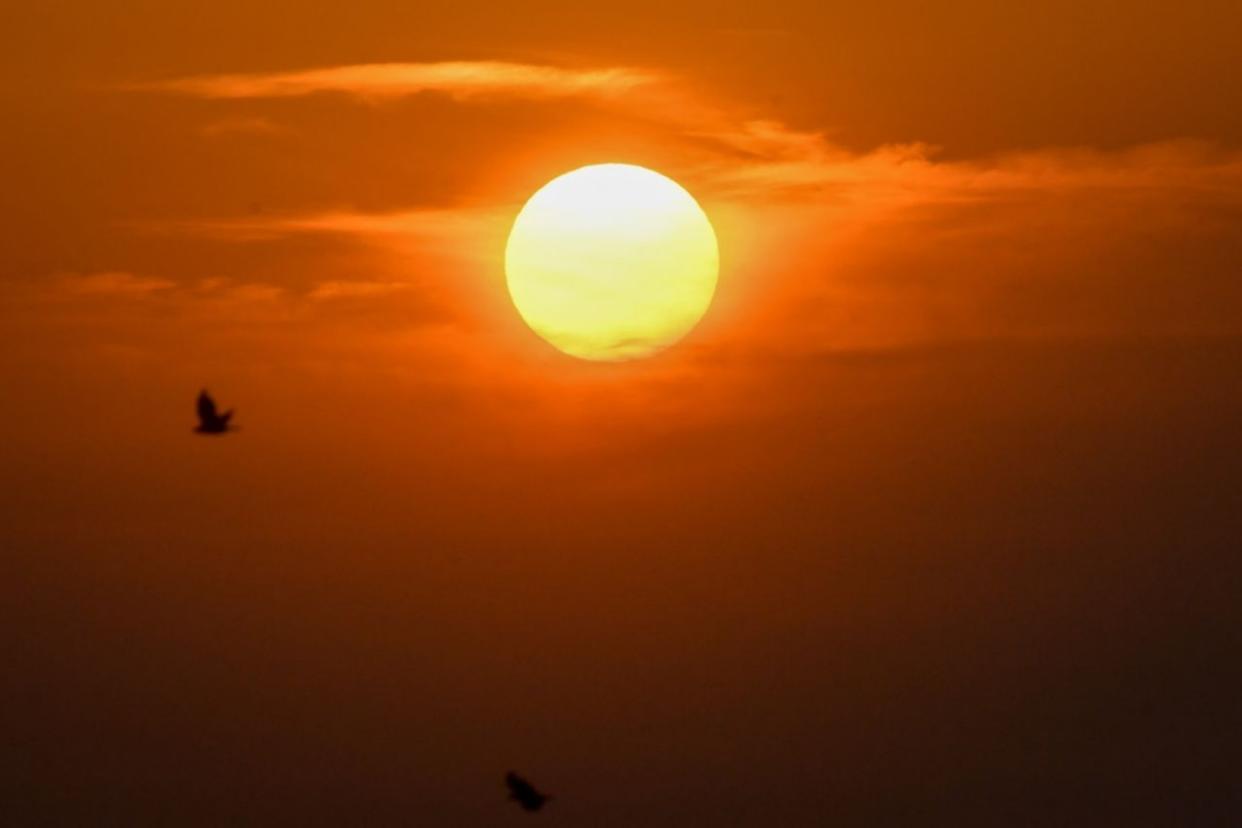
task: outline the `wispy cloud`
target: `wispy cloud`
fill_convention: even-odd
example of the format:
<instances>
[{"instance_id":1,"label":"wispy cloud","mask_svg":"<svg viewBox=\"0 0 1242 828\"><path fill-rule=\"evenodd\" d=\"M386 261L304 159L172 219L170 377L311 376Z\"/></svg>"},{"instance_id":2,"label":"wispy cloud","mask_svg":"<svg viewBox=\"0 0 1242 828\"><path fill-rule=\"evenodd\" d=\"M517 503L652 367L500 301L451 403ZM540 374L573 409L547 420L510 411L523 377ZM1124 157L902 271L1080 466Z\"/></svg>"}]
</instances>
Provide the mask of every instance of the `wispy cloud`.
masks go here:
<instances>
[{"instance_id":1,"label":"wispy cloud","mask_svg":"<svg viewBox=\"0 0 1242 828\"><path fill-rule=\"evenodd\" d=\"M294 97L337 92L370 101L437 92L464 101L495 97L584 97L608 101L619 113L640 118L669 142L682 142L695 148L696 177L725 197L748 200L863 199L975 198L1012 190L1071 190L1082 187L1135 188L1190 181L1204 189L1233 189L1237 160L1197 143L1167 143L1118 152L1048 149L968 161L940 161L935 146L919 143L881 146L866 152L852 152L834 144L823 130L797 128L745 105L694 89L678 76L648 68L624 66L581 68L499 61L446 61L347 65L286 72L205 75L130 85L130 89L223 99ZM457 219L460 210L421 211L362 217L346 211L302 217L239 219L216 225L214 230L230 235L328 231L359 234L398 233ZM278 127L263 118L226 119L208 128L214 134L235 131L270 131ZM212 233L210 222L191 229Z\"/></svg>"},{"instance_id":2,"label":"wispy cloud","mask_svg":"<svg viewBox=\"0 0 1242 828\"><path fill-rule=\"evenodd\" d=\"M96 305L114 303L140 304L178 302L189 298L202 303L241 303L270 302L282 297L286 292L276 285L245 282L220 278L210 278L191 281L181 281L120 271L92 273L65 273L53 275L41 280L30 280L14 285L6 285L6 296L15 292L24 298L39 301L62 301Z\"/></svg>"},{"instance_id":3,"label":"wispy cloud","mask_svg":"<svg viewBox=\"0 0 1242 828\"><path fill-rule=\"evenodd\" d=\"M752 201L754 222L773 228L751 270L770 287L753 335L781 341L773 347L786 352L901 346L963 339L1223 335L1242 334L1242 285L1236 277L1242 258L1237 228L1242 226L1242 153L1178 141L1117 152L1048 149L987 159L940 161L928 150L889 147L862 154L814 157L717 169L722 180Z\"/></svg>"},{"instance_id":4,"label":"wispy cloud","mask_svg":"<svg viewBox=\"0 0 1242 828\"><path fill-rule=\"evenodd\" d=\"M864 153L847 152L816 133L798 132L771 120L712 135L722 146L746 151L745 157L715 156L705 160L702 174L725 193L740 198L835 202L847 198L885 204L929 201L980 200L1036 191L1065 194L1085 190L1131 191L1136 197L1152 189L1176 188L1195 191L1206 197L1239 197L1242 181L1242 155L1195 141L1161 142L1118 151L1048 148L968 160L940 161L936 147L920 143L882 146Z\"/></svg>"},{"instance_id":5,"label":"wispy cloud","mask_svg":"<svg viewBox=\"0 0 1242 828\"><path fill-rule=\"evenodd\" d=\"M0 281L0 308L35 308L41 313L85 312L85 316L136 313L152 318L210 321L218 320L276 322L304 318L326 319L321 304L383 298L401 298L400 309L388 308L406 323L416 325L429 321L444 322L445 315L429 312L434 301L423 284L412 278L309 278L298 284L284 284L219 277L175 280L126 272L53 274L41 279L28 279L15 282Z\"/></svg>"},{"instance_id":6,"label":"wispy cloud","mask_svg":"<svg viewBox=\"0 0 1242 828\"><path fill-rule=\"evenodd\" d=\"M317 301L356 299L367 299L386 296L411 290L414 286L410 283L370 281L340 281L334 280L318 284L307 294L307 298Z\"/></svg>"},{"instance_id":7,"label":"wispy cloud","mask_svg":"<svg viewBox=\"0 0 1242 828\"><path fill-rule=\"evenodd\" d=\"M176 287L175 283L166 279L142 276L126 272L100 272L87 274L67 274L54 278L52 287L55 292L65 296L82 297L144 297Z\"/></svg>"},{"instance_id":8,"label":"wispy cloud","mask_svg":"<svg viewBox=\"0 0 1242 828\"><path fill-rule=\"evenodd\" d=\"M484 240L501 240L509 217L507 210L495 207L463 206L444 208L429 208L384 212L366 212L348 209L322 210L296 214L259 214L240 217L135 223L134 228L145 233L187 235L230 243L264 243L305 235L339 236L343 238L407 253L445 253L460 261L476 259L486 254Z\"/></svg>"},{"instance_id":9,"label":"wispy cloud","mask_svg":"<svg viewBox=\"0 0 1242 828\"><path fill-rule=\"evenodd\" d=\"M438 93L460 98L505 95L536 98L615 95L658 82L661 76L649 71L625 67L581 69L495 61L453 61L449 62L361 64L287 72L207 75L134 85L128 88L219 99L299 97L319 93L339 93L369 100L385 100L427 93Z\"/></svg>"},{"instance_id":10,"label":"wispy cloud","mask_svg":"<svg viewBox=\"0 0 1242 828\"><path fill-rule=\"evenodd\" d=\"M731 284L764 285L736 312L750 318L732 326L752 350L767 341L780 353L875 347L979 337L1239 332L1237 271L1242 259L1236 229L1242 219L1242 154L1194 142L1169 142L1117 151L1047 148L974 159L943 159L932 145L915 143L852 151L832 143L828 130L796 126L662 72L631 68L575 69L495 61L336 67L302 72L186 78L145 87L211 98L277 97L333 92L374 100L434 91L468 103L491 96L588 98L677 162L667 169L712 207L732 212L741 243L728 252ZM415 252L420 274L498 273L504 234L516 208L511 192L472 205L365 212L345 208L160 224L157 229L234 242L259 242L303 235L332 235L401 254ZM356 280L330 279L304 296L317 300L387 296L398 282L369 272ZM722 281L722 303L735 301ZM329 308L359 303L321 303Z\"/></svg>"}]
</instances>

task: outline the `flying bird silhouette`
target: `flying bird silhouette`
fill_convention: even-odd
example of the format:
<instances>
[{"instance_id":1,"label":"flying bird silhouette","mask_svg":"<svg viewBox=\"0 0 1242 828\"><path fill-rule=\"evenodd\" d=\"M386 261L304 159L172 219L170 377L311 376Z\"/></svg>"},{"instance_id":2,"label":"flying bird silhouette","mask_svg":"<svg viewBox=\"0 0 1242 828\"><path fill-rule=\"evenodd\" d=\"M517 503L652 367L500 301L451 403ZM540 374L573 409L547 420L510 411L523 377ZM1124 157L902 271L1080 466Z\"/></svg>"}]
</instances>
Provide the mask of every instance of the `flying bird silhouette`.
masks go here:
<instances>
[{"instance_id":1,"label":"flying bird silhouette","mask_svg":"<svg viewBox=\"0 0 1242 828\"><path fill-rule=\"evenodd\" d=\"M529 782L512 771L506 773L505 782L510 792L509 799L516 801L525 811L532 812L539 811L551 797L536 790Z\"/></svg>"},{"instance_id":2,"label":"flying bird silhouette","mask_svg":"<svg viewBox=\"0 0 1242 828\"><path fill-rule=\"evenodd\" d=\"M218 413L215 402L205 389L200 392L197 401L197 415L200 422L195 431L201 434L222 434L230 430L230 420L233 413L232 409L223 413Z\"/></svg>"}]
</instances>

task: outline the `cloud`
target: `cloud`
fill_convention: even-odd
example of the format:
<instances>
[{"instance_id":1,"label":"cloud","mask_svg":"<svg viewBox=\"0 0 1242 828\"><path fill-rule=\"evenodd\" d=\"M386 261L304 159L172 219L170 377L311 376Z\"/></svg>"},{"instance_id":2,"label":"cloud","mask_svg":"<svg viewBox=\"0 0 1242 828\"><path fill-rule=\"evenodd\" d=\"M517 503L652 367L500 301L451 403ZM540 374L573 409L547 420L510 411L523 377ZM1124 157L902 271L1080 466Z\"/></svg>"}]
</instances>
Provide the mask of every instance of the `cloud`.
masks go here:
<instances>
[{"instance_id":1,"label":"cloud","mask_svg":"<svg viewBox=\"0 0 1242 828\"><path fill-rule=\"evenodd\" d=\"M490 211L461 206L461 208L432 208L382 213L366 213L345 210L322 212L273 218L269 220L253 219L236 226L243 230L265 228L273 232L290 233L330 233L361 236L422 236L440 238L468 233L476 224L487 219Z\"/></svg>"},{"instance_id":2,"label":"cloud","mask_svg":"<svg viewBox=\"0 0 1242 828\"><path fill-rule=\"evenodd\" d=\"M296 241L299 237L320 237L345 245L369 248L375 255L367 266L371 274L358 279L325 279L337 287L319 293L314 298L346 295L345 282L372 285L395 285L397 280L376 277L381 271L425 272L477 276L480 271L497 269L512 212L505 208L467 205L458 207L430 208L385 212L364 212L344 208L297 213L248 215L243 217L134 223L133 228L148 234L180 234L228 244L271 244ZM363 289L352 289L351 296L360 296Z\"/></svg>"},{"instance_id":3,"label":"cloud","mask_svg":"<svg viewBox=\"0 0 1242 828\"><path fill-rule=\"evenodd\" d=\"M747 265L745 278L764 281L748 335L783 353L899 347L947 341L987 339L1059 339L1241 335L1242 260L1242 155L1190 141L1139 147L1122 152L1048 150L966 161L939 162L929 154L890 148L859 155L801 159L795 167L778 164L720 171L754 203L750 209L754 223L780 224L761 245L764 255Z\"/></svg>"},{"instance_id":4,"label":"cloud","mask_svg":"<svg viewBox=\"0 0 1242 828\"><path fill-rule=\"evenodd\" d=\"M323 280L299 291L267 283L243 281L216 277L184 282L123 272L103 272L90 274L64 274L39 282L27 282L20 288L6 284L5 296L17 295L28 301L41 302L52 301L78 303L87 306L100 306L110 303L123 302L134 308L144 303L166 309L175 308L180 315L192 307L204 313L234 313L242 308L258 309L262 308L277 309L285 305L281 313L294 309L303 299L318 302L326 300L383 297L412 290L416 286L410 282L367 280Z\"/></svg>"},{"instance_id":5,"label":"cloud","mask_svg":"<svg viewBox=\"0 0 1242 828\"><path fill-rule=\"evenodd\" d=\"M140 231L160 233L181 233L230 242L251 242L268 241L298 234L331 234L371 238L446 238L469 234L477 225L493 218L496 211L486 208L461 207L457 208L430 208L385 212L366 212L343 209L267 215L261 214L230 218L139 222L132 225Z\"/></svg>"},{"instance_id":6,"label":"cloud","mask_svg":"<svg viewBox=\"0 0 1242 828\"><path fill-rule=\"evenodd\" d=\"M980 158L945 160L928 144L889 145L858 153L834 145L822 132L800 130L771 119L731 123L719 112L691 137L706 142L694 174L702 188L723 204L738 206L751 243L734 257L734 281L758 284L737 315L750 317L730 344L784 356L845 350L902 348L962 340L1242 336L1242 279L1242 152L1194 140L1168 141L1121 149L1043 148Z\"/></svg>"},{"instance_id":7,"label":"cloud","mask_svg":"<svg viewBox=\"0 0 1242 828\"><path fill-rule=\"evenodd\" d=\"M888 206L923 202L980 201L1038 192L1067 195L1086 190L1127 192L1139 199L1157 189L1182 189L1207 199L1242 198L1242 153L1223 150L1207 142L1190 140L1160 142L1111 151L1082 148L1043 148L964 160L940 160L938 147L920 142L884 145L864 152L849 151L832 143L823 132L800 130L773 119L733 121L725 110L700 111L708 123L686 134L707 144L696 174L723 197L764 203L781 202Z\"/></svg>"},{"instance_id":8,"label":"cloud","mask_svg":"<svg viewBox=\"0 0 1242 828\"><path fill-rule=\"evenodd\" d=\"M343 66L304 72L189 78L147 86L181 94L229 98L303 95L331 91L373 100L434 91L468 103L481 97L585 97L608 104L599 117L625 120L624 128L673 162L665 169L688 186L717 217L733 222L720 236L729 245L717 314L733 314L713 344L790 353L900 346L975 338L1182 335L1195 332L1242 333L1242 319L1230 309L1242 306L1242 243L1235 241L1242 218L1242 154L1194 141L1167 142L1121 150L1045 148L972 159L942 159L934 145L912 143L855 151L834 144L827 129L803 128L692 86L670 74L633 68L577 69L495 62ZM487 260L484 281L500 271L499 252L519 194L503 191L464 206L363 212L347 208L166 223L157 228L229 242L261 242L306 235L335 236L382 251L420 254L415 271L446 282L468 272L462 262ZM382 296L395 280L367 271L358 281L329 278L309 293L316 298Z\"/></svg>"},{"instance_id":9,"label":"cloud","mask_svg":"<svg viewBox=\"0 0 1242 828\"><path fill-rule=\"evenodd\" d=\"M894 201L984 199L1019 191L1069 192L1086 187L1133 189L1192 183L1203 192L1234 189L1239 160L1200 143L1169 142L1112 153L1087 149L1043 149L966 161L940 161L935 146L918 142L877 147L867 152L853 152L833 144L824 130L797 128L737 101L719 99L666 72L636 67L573 68L501 61L448 61L444 62L360 64L286 72L206 75L132 85L128 88L221 99L292 97L331 92L378 100L434 92L463 101L501 96L526 98L585 97L609 100L618 114L643 120L662 143L687 144L693 176L723 197L760 202L817 200ZM310 231L368 234L398 232L445 217L426 211L362 217L343 212L302 217L244 219L217 224L216 230L233 234ZM235 131L268 132L276 126L264 118L226 119L207 127L214 135ZM201 223L197 229L210 233L211 223Z\"/></svg>"},{"instance_id":10,"label":"cloud","mask_svg":"<svg viewBox=\"0 0 1242 828\"><path fill-rule=\"evenodd\" d=\"M408 283L369 281L334 281L323 282L317 285L307 294L307 298L318 301L342 299L367 299L386 296L410 290L414 286Z\"/></svg>"},{"instance_id":11,"label":"cloud","mask_svg":"<svg viewBox=\"0 0 1242 828\"><path fill-rule=\"evenodd\" d=\"M78 297L117 297L130 298L147 296L174 288L176 283L165 279L141 276L126 272L101 272L89 274L64 274L53 279L53 292L63 296Z\"/></svg>"},{"instance_id":12,"label":"cloud","mask_svg":"<svg viewBox=\"0 0 1242 828\"><path fill-rule=\"evenodd\" d=\"M280 286L265 283L218 278L181 281L117 271L81 274L57 274L44 279L5 283L4 296L34 303L51 302L89 307L124 305L131 307L147 306L169 308L183 308L194 306L203 309L233 309L244 306L271 305L288 297L288 292Z\"/></svg>"},{"instance_id":13,"label":"cloud","mask_svg":"<svg viewBox=\"0 0 1242 828\"><path fill-rule=\"evenodd\" d=\"M176 280L116 271L0 280L0 326L11 333L11 346L0 358L0 367L45 371L75 371L91 377L158 366L175 374L218 370L221 365L237 371L381 371L424 361L429 375L442 363L461 364L467 321L461 318L436 285L427 285L411 273L407 277L346 279L312 272L285 283L222 277Z\"/></svg>"},{"instance_id":14,"label":"cloud","mask_svg":"<svg viewBox=\"0 0 1242 828\"><path fill-rule=\"evenodd\" d=\"M129 86L133 89L163 92L215 99L299 97L319 93L340 93L367 100L386 100L426 93L440 93L459 99L503 95L538 98L611 96L656 83L661 78L653 72L625 67L578 69L496 61L453 61L449 62L361 64L289 72L206 75Z\"/></svg>"}]
</instances>

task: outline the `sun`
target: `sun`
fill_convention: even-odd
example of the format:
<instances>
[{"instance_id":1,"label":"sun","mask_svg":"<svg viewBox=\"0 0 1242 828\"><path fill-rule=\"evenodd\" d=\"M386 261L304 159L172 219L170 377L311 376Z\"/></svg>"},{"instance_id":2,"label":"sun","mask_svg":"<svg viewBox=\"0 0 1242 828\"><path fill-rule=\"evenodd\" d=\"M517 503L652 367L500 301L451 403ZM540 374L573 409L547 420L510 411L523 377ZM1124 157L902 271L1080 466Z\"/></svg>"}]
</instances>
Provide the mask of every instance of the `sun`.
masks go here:
<instances>
[{"instance_id":1,"label":"sun","mask_svg":"<svg viewBox=\"0 0 1242 828\"><path fill-rule=\"evenodd\" d=\"M532 196L516 218L507 243L505 263L509 294L522 317L537 334L566 354L589 360L620 361L652 355L683 338L706 313L715 291L719 269L717 240L706 214L690 194L672 179L641 166L614 163L585 166L555 178Z\"/></svg>"}]
</instances>

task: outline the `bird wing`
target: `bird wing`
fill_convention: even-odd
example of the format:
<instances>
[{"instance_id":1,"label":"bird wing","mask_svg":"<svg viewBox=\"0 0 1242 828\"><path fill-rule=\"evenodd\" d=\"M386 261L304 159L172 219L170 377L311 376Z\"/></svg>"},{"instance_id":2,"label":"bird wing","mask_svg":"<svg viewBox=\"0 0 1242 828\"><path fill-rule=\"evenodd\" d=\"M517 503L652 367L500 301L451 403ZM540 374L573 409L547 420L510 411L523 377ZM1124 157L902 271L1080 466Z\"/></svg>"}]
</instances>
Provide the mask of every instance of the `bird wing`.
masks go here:
<instances>
[{"instance_id":1,"label":"bird wing","mask_svg":"<svg viewBox=\"0 0 1242 828\"><path fill-rule=\"evenodd\" d=\"M513 772L509 772L506 776L506 783L513 795L517 798L528 798L536 793L532 785L524 779Z\"/></svg>"},{"instance_id":2,"label":"bird wing","mask_svg":"<svg viewBox=\"0 0 1242 828\"><path fill-rule=\"evenodd\" d=\"M206 391L200 393L197 402L197 412L199 419L206 423L217 419L217 412L214 400L208 395Z\"/></svg>"}]
</instances>

